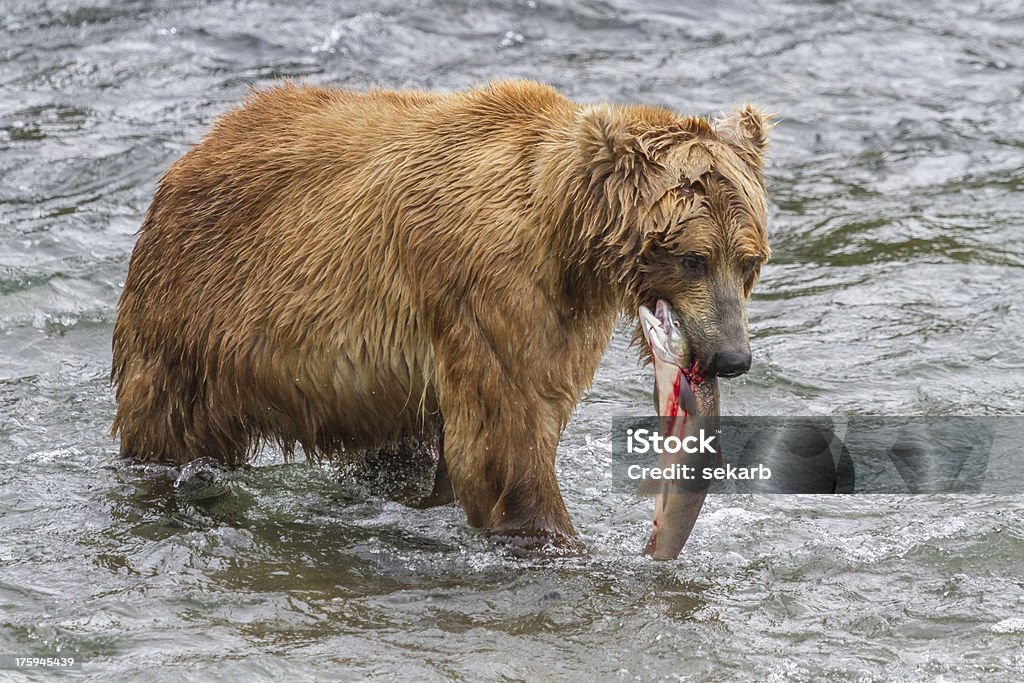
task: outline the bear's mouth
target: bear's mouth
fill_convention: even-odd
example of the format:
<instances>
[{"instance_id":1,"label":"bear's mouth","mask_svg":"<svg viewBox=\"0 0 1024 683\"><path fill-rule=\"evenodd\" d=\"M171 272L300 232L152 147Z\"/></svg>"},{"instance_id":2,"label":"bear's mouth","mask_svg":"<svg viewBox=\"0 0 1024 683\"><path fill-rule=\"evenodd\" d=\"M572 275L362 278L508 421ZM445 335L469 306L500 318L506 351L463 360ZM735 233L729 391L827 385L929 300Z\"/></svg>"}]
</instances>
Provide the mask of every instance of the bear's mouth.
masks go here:
<instances>
[{"instance_id":1,"label":"bear's mouth","mask_svg":"<svg viewBox=\"0 0 1024 683\"><path fill-rule=\"evenodd\" d=\"M655 403L661 416L691 415L698 414L697 397L710 393L707 379L687 339L679 316L665 300L657 299L653 312L643 304L639 308L639 317L642 332L650 348L655 368Z\"/></svg>"}]
</instances>

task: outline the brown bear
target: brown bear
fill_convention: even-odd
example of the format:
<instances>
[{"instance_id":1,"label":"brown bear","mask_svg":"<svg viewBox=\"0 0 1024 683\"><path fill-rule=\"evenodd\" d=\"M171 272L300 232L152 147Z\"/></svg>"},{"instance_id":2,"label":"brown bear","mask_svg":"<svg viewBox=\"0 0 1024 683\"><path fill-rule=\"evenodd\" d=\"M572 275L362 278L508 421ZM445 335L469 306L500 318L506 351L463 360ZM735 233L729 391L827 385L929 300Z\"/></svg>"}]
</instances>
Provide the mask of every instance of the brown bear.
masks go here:
<instances>
[{"instance_id":1,"label":"brown bear","mask_svg":"<svg viewBox=\"0 0 1024 683\"><path fill-rule=\"evenodd\" d=\"M575 533L556 481L555 456L560 434L598 366L616 321L663 297L684 319L696 369L708 377L737 375L750 367L745 304L768 253L763 158L770 119L749 105L715 122L649 106L580 105L541 83L514 80L456 93L374 90L362 92L287 84L251 95L244 105L223 115L204 139L170 167L160 182L134 248L114 328L112 377L119 403L112 431L121 438L121 455L143 461L183 463L204 455L239 465L270 439L289 451L297 442L311 459L411 442L441 444L437 492L453 491L472 525L502 536L568 541Z\"/></svg>"}]
</instances>

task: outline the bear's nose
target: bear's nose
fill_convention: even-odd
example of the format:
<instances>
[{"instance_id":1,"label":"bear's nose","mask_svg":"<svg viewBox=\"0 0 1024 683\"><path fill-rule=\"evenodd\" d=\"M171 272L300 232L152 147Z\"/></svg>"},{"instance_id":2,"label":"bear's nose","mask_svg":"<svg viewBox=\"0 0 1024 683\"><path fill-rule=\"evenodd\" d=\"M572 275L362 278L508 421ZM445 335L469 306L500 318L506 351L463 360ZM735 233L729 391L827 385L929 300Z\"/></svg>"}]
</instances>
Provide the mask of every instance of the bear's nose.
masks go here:
<instances>
[{"instance_id":1,"label":"bear's nose","mask_svg":"<svg viewBox=\"0 0 1024 683\"><path fill-rule=\"evenodd\" d=\"M752 357L750 351L723 351L715 354L713 361L713 373L719 377L731 378L739 376L747 372L751 368Z\"/></svg>"}]
</instances>

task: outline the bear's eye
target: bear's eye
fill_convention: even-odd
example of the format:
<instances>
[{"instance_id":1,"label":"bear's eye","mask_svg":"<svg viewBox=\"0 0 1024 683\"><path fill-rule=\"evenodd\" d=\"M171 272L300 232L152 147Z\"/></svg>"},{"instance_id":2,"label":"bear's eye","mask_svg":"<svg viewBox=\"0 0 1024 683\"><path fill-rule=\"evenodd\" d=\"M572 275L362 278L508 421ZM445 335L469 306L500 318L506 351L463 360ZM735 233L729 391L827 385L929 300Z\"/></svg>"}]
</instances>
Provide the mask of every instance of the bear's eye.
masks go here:
<instances>
[{"instance_id":1,"label":"bear's eye","mask_svg":"<svg viewBox=\"0 0 1024 683\"><path fill-rule=\"evenodd\" d=\"M751 258L744 261L742 265L743 269L744 276L749 276L753 274L755 270L759 267L760 260L756 258Z\"/></svg>"},{"instance_id":2,"label":"bear's eye","mask_svg":"<svg viewBox=\"0 0 1024 683\"><path fill-rule=\"evenodd\" d=\"M706 274L707 266L706 258L703 255L691 252L683 255L680 260L681 265L685 275L692 278L702 277Z\"/></svg>"}]
</instances>

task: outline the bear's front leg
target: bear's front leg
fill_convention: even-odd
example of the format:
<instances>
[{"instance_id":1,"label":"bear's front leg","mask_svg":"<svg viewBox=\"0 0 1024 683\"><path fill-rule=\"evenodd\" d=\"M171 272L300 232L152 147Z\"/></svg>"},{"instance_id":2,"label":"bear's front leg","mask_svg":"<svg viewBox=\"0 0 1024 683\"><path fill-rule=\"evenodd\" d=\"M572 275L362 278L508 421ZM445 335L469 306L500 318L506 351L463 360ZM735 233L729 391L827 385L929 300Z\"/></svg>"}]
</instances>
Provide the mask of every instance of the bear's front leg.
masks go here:
<instances>
[{"instance_id":1,"label":"bear's front leg","mask_svg":"<svg viewBox=\"0 0 1024 683\"><path fill-rule=\"evenodd\" d=\"M555 460L560 431L572 406L561 406L545 395L526 366L514 374L505 367L478 329L467 326L448 345L445 354L435 354L439 402L444 419L444 456L455 493L472 526L486 529L492 535L516 544L539 545L549 543L580 548L556 479Z\"/></svg>"}]
</instances>

